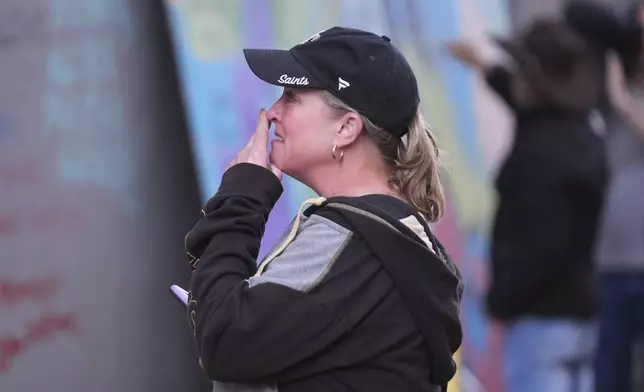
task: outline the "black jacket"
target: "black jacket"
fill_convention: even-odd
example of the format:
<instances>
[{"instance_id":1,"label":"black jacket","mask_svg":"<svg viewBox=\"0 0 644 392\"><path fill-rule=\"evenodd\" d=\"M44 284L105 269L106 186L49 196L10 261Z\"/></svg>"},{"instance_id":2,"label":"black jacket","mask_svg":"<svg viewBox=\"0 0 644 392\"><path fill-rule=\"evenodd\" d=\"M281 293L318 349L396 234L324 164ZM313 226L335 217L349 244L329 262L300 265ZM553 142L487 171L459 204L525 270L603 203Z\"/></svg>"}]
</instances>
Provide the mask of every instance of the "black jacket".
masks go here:
<instances>
[{"instance_id":1,"label":"black jacket","mask_svg":"<svg viewBox=\"0 0 644 392\"><path fill-rule=\"evenodd\" d=\"M494 67L488 71L487 82L513 109L516 119L514 140L507 156L501 167L495 184L498 196L498 206L494 220L491 249L492 276L487 302L489 312L494 318L509 321L525 316L588 318L594 316L597 306L597 291L593 259L593 253L607 180L607 172L604 142L600 135L601 119L588 113L570 113L555 107L523 108L513 100L509 86L512 75L502 67Z\"/></svg>"},{"instance_id":2,"label":"black jacket","mask_svg":"<svg viewBox=\"0 0 644 392\"><path fill-rule=\"evenodd\" d=\"M207 375L215 381L238 384L228 390L245 391L409 391L438 391L455 373L453 354L461 345L462 333L459 318L459 304L463 288L459 273L417 213L404 202L384 195L373 195L356 198L332 198L310 208L293 222L298 224L295 237L282 240L289 245L272 260L263 274L258 276L256 260L267 216L282 193L282 185L269 170L250 164L238 164L225 172L219 191L206 205L201 218L186 238L186 246L191 265L196 267L190 283L189 317L198 351ZM424 232L431 245L421 239ZM222 391L229 384L219 384Z\"/></svg>"}]
</instances>

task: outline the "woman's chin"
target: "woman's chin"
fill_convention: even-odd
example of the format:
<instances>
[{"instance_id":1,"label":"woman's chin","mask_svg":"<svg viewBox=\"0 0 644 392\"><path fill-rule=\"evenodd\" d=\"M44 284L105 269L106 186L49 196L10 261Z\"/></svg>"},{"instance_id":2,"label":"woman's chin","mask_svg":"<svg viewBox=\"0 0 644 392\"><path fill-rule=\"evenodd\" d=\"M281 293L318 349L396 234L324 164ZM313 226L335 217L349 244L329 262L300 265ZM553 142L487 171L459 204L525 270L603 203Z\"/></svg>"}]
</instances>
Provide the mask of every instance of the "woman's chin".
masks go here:
<instances>
[{"instance_id":1,"label":"woman's chin","mask_svg":"<svg viewBox=\"0 0 644 392\"><path fill-rule=\"evenodd\" d=\"M273 150L270 153L269 158L269 162L284 172L284 161L282 158L281 154Z\"/></svg>"}]
</instances>

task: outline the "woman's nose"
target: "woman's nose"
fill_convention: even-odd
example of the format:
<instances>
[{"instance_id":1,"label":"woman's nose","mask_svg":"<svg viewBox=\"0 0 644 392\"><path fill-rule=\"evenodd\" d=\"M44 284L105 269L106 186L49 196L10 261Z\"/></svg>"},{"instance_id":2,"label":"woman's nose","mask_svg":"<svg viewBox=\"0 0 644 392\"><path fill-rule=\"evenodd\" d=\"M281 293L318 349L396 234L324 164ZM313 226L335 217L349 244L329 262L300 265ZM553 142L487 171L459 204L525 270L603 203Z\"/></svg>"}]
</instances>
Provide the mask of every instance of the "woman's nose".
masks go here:
<instances>
[{"instance_id":1,"label":"woman's nose","mask_svg":"<svg viewBox=\"0 0 644 392\"><path fill-rule=\"evenodd\" d=\"M277 122L279 119L279 101L273 104L267 111L267 119L273 123Z\"/></svg>"}]
</instances>

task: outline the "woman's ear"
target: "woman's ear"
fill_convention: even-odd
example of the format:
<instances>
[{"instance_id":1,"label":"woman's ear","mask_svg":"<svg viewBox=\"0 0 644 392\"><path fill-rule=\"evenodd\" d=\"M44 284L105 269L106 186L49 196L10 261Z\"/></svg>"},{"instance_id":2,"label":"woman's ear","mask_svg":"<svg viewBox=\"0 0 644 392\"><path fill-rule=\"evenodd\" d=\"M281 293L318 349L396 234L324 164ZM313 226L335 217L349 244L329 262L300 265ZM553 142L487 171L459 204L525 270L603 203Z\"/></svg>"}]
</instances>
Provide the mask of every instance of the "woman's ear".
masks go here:
<instances>
[{"instance_id":1,"label":"woman's ear","mask_svg":"<svg viewBox=\"0 0 644 392\"><path fill-rule=\"evenodd\" d=\"M360 115L354 112L347 112L340 120L340 127L335 138L335 142L338 147L345 147L353 143L358 137L362 132L364 124Z\"/></svg>"}]
</instances>

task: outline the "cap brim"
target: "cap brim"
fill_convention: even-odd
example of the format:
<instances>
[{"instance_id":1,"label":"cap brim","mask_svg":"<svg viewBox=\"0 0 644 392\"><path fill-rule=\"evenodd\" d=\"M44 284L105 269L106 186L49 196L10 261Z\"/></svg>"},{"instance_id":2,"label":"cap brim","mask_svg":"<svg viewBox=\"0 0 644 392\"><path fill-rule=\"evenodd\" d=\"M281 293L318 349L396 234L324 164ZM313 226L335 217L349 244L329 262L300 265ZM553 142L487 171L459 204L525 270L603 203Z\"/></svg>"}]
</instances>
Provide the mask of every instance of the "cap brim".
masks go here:
<instances>
[{"instance_id":1,"label":"cap brim","mask_svg":"<svg viewBox=\"0 0 644 392\"><path fill-rule=\"evenodd\" d=\"M279 86L297 88L324 88L309 71L304 68L294 57L288 50L243 49L245 58L250 68L255 75L262 80L270 84Z\"/></svg>"}]
</instances>

